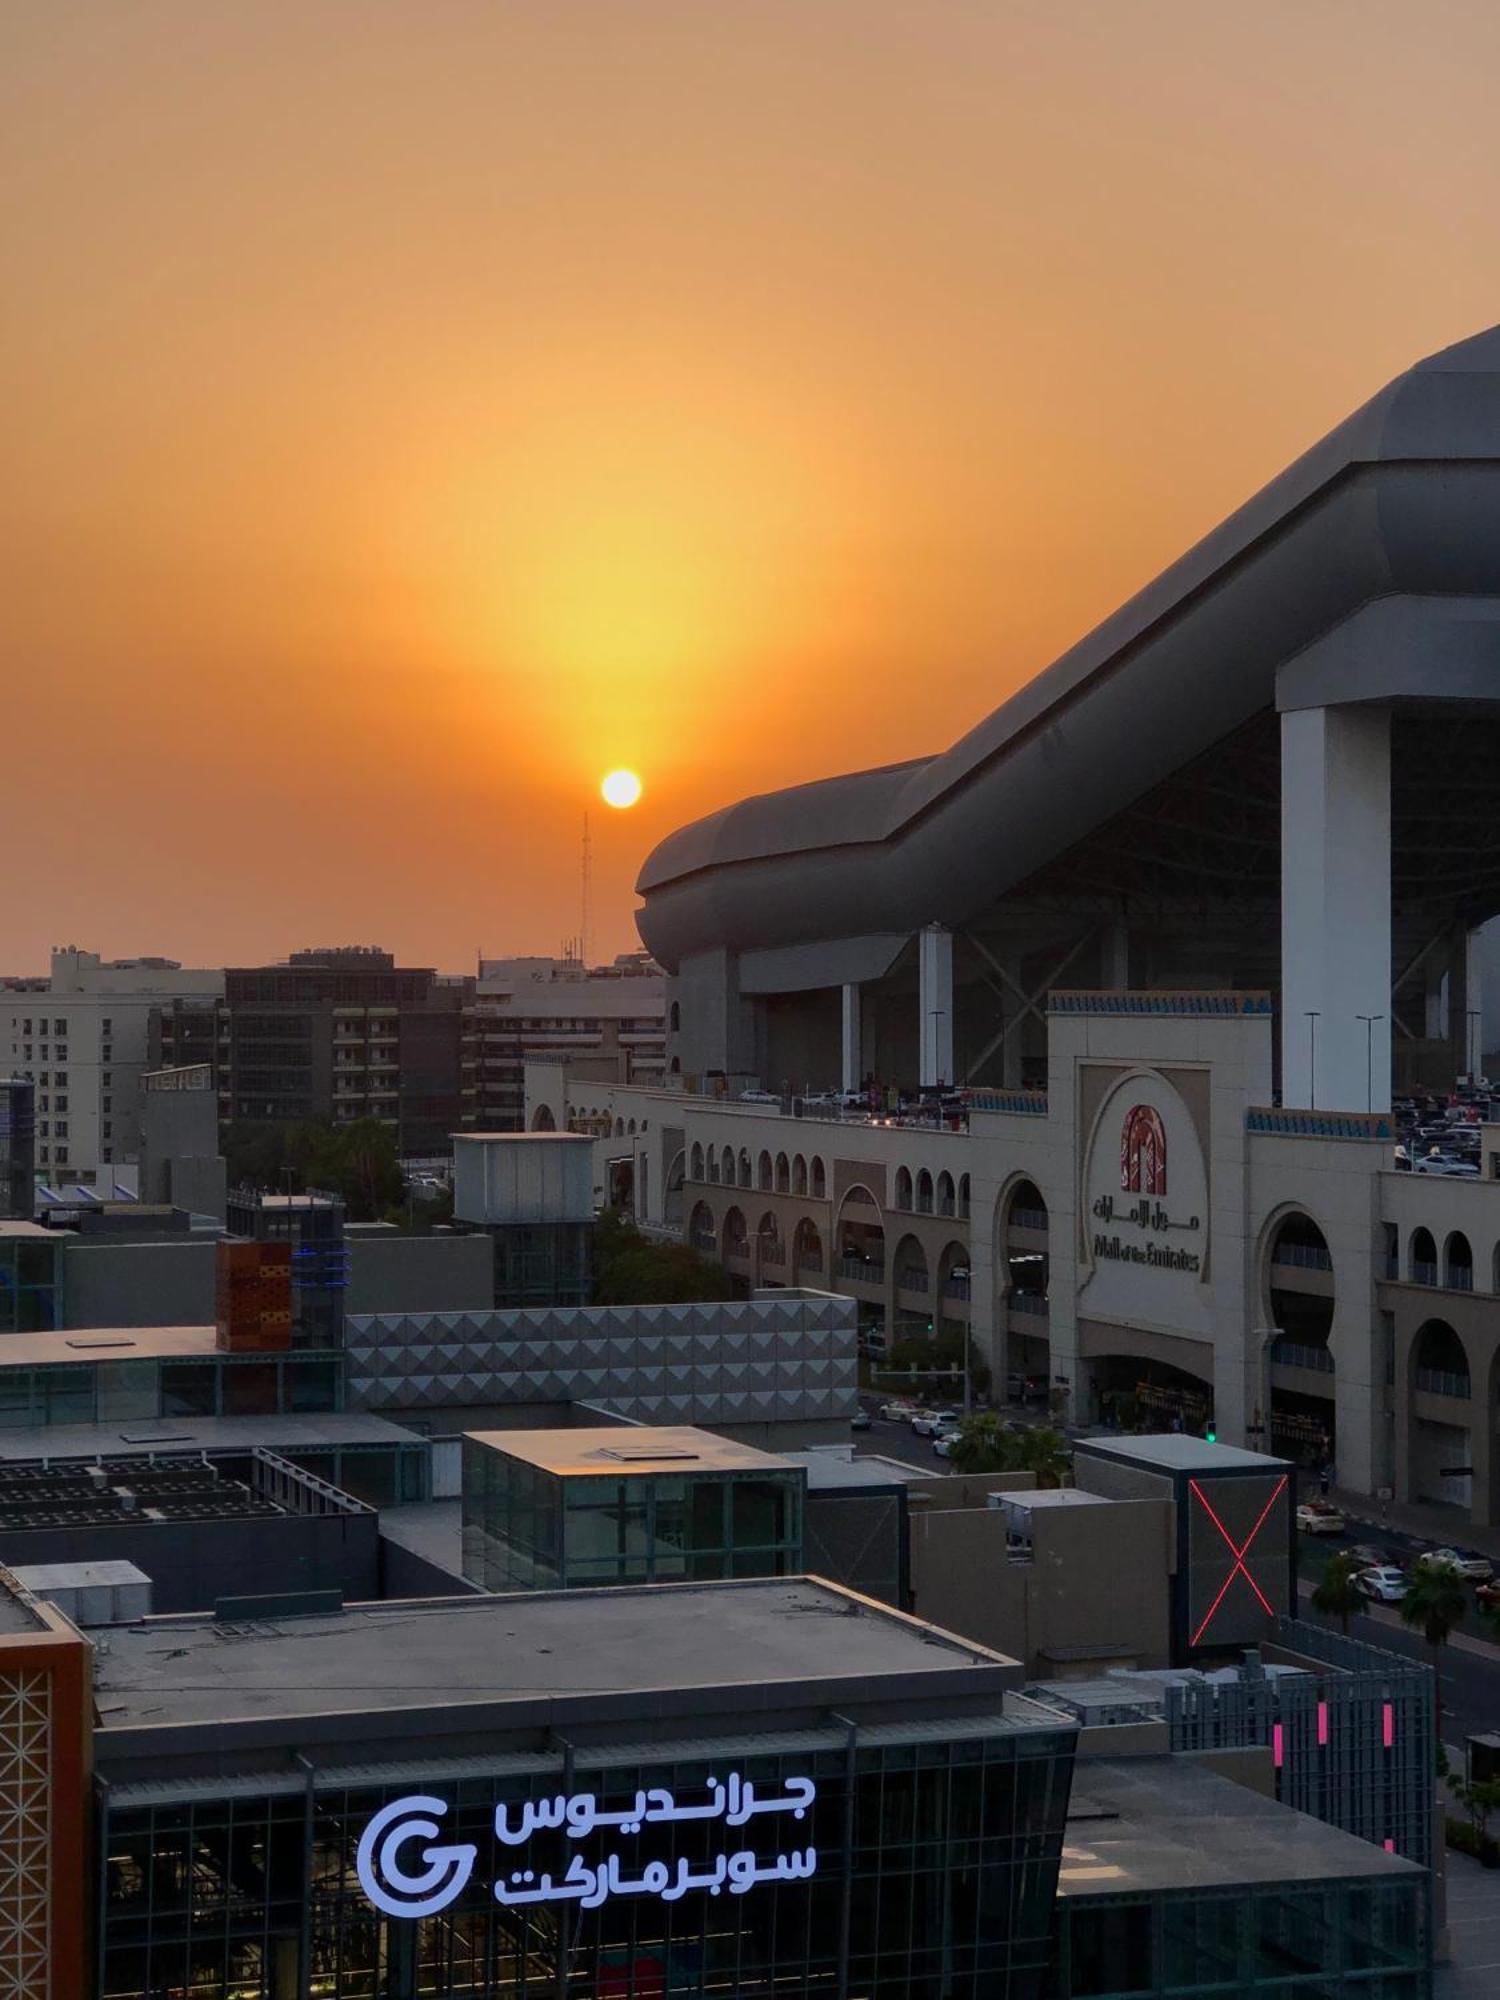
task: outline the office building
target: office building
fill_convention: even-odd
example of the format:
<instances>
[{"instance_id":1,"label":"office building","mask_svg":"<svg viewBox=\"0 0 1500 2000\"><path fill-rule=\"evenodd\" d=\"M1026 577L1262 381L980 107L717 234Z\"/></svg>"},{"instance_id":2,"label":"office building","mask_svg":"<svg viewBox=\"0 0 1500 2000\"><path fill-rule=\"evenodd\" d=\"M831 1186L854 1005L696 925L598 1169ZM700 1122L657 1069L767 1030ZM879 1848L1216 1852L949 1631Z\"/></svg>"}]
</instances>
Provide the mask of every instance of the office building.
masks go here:
<instances>
[{"instance_id":1,"label":"office building","mask_svg":"<svg viewBox=\"0 0 1500 2000\"><path fill-rule=\"evenodd\" d=\"M32 1220L35 1203L35 1085L23 1077L0 1076L0 1220Z\"/></svg>"},{"instance_id":2,"label":"office building","mask_svg":"<svg viewBox=\"0 0 1500 2000\"><path fill-rule=\"evenodd\" d=\"M489 1591L564 1589L797 1574L803 1570L806 1469L788 1460L692 1427L629 1427L469 1432L463 1439L462 1574Z\"/></svg>"},{"instance_id":3,"label":"office building","mask_svg":"<svg viewBox=\"0 0 1500 2000\"><path fill-rule=\"evenodd\" d=\"M15 982L0 993L0 1064L36 1083L36 1169L41 1180L66 1190L78 1185L109 1194L117 1183L133 1192L141 1145L141 1078L150 1067L150 1022L153 1010L191 999L209 1005L223 990L223 974L215 970L190 970L167 958L145 957L104 961L95 953L71 947L53 950L48 977Z\"/></svg>"},{"instance_id":4,"label":"office building","mask_svg":"<svg viewBox=\"0 0 1500 2000\"><path fill-rule=\"evenodd\" d=\"M662 973L644 954L622 954L611 967L585 969L577 960L533 958L480 961L470 1018L467 1023L466 1123L478 1130L500 1131L525 1129L524 1063L528 1057L564 1056L574 1072L606 1083L660 1085L665 1075L665 983Z\"/></svg>"},{"instance_id":5,"label":"office building","mask_svg":"<svg viewBox=\"0 0 1500 2000\"><path fill-rule=\"evenodd\" d=\"M345 1306L349 1277L349 1257L344 1234L344 1203L338 1195L313 1189L294 1196L241 1188L231 1192L227 1204L227 1232L248 1246L278 1247L285 1252L290 1292L289 1344L296 1349L336 1350L343 1346ZM238 1246L221 1245L220 1256Z\"/></svg>"},{"instance_id":6,"label":"office building","mask_svg":"<svg viewBox=\"0 0 1500 2000\"><path fill-rule=\"evenodd\" d=\"M770 1580L460 1599L236 1622L187 1617L116 1631L98 1667L98 1992L118 1996L194 1988L194 2000L290 2000L309 1991L403 2000L432 1992L483 2000L622 1994L950 1995L955 2000L1037 2000L1045 1964L1076 1726L1012 1693L1020 1671L1007 1659L814 1581Z\"/></svg>"}]
</instances>

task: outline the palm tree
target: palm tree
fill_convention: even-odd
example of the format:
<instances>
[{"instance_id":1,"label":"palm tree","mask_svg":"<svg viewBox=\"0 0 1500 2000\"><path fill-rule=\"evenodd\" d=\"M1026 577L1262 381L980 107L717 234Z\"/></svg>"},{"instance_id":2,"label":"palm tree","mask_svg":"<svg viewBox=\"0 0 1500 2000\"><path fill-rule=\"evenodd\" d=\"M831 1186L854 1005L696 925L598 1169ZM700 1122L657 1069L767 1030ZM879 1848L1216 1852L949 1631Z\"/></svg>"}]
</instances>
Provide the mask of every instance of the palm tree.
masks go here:
<instances>
[{"instance_id":1,"label":"palm tree","mask_svg":"<svg viewBox=\"0 0 1500 2000\"><path fill-rule=\"evenodd\" d=\"M1365 1604L1363 1594L1355 1584L1360 1566L1348 1552L1336 1552L1327 1564L1312 1594L1311 1602L1314 1608L1325 1616L1337 1618L1342 1632L1347 1638L1350 1618Z\"/></svg>"},{"instance_id":2,"label":"palm tree","mask_svg":"<svg viewBox=\"0 0 1500 2000\"><path fill-rule=\"evenodd\" d=\"M1020 1467L1034 1474L1039 1488L1060 1487L1071 1468L1071 1458L1064 1435L1052 1426L1039 1426L1028 1430L1018 1440L1017 1456Z\"/></svg>"},{"instance_id":3,"label":"palm tree","mask_svg":"<svg viewBox=\"0 0 1500 2000\"><path fill-rule=\"evenodd\" d=\"M975 1474L991 1473L1018 1469L1015 1438L1005 1427L1001 1418L995 1412L978 1412L963 1418L948 1461L952 1469L960 1473Z\"/></svg>"},{"instance_id":4,"label":"palm tree","mask_svg":"<svg viewBox=\"0 0 1500 2000\"><path fill-rule=\"evenodd\" d=\"M1451 1566L1420 1559L1413 1565L1399 1609L1403 1622L1415 1629L1420 1629L1433 1654L1435 1719L1439 1744L1442 1744L1440 1659L1441 1649L1465 1616L1467 1601L1460 1576Z\"/></svg>"}]
</instances>

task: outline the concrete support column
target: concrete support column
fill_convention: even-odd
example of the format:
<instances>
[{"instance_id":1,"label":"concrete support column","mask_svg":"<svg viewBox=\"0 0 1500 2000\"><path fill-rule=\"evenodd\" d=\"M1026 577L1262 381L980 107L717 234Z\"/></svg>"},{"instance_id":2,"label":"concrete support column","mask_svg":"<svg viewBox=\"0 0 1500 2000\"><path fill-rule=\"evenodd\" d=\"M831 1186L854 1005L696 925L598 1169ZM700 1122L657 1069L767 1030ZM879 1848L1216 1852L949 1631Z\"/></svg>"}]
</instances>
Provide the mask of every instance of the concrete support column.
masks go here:
<instances>
[{"instance_id":1,"label":"concrete support column","mask_svg":"<svg viewBox=\"0 0 1500 2000\"><path fill-rule=\"evenodd\" d=\"M1101 983L1105 991L1122 992L1130 990L1129 943L1128 928L1124 916L1119 914L1107 924L1101 937Z\"/></svg>"},{"instance_id":2,"label":"concrete support column","mask_svg":"<svg viewBox=\"0 0 1500 2000\"><path fill-rule=\"evenodd\" d=\"M850 1093L859 1089L864 1074L861 1045L861 987L857 984L846 983L841 988L841 1090Z\"/></svg>"},{"instance_id":3,"label":"concrete support column","mask_svg":"<svg viewBox=\"0 0 1500 2000\"><path fill-rule=\"evenodd\" d=\"M1389 1110L1391 1069L1391 907L1389 715L1386 710L1359 706L1290 710L1281 716L1282 810L1282 1100L1289 1109Z\"/></svg>"},{"instance_id":4,"label":"concrete support column","mask_svg":"<svg viewBox=\"0 0 1500 2000\"><path fill-rule=\"evenodd\" d=\"M954 1030L953 941L951 932L939 925L928 925L919 934L919 1083L924 1086L953 1082L954 1073L953 1056Z\"/></svg>"},{"instance_id":5,"label":"concrete support column","mask_svg":"<svg viewBox=\"0 0 1500 2000\"><path fill-rule=\"evenodd\" d=\"M1482 1004L1478 958L1478 936L1463 924L1457 924L1450 934L1447 962L1447 1019L1441 1031L1449 1042L1453 1074L1478 1073L1482 1064Z\"/></svg>"}]
</instances>

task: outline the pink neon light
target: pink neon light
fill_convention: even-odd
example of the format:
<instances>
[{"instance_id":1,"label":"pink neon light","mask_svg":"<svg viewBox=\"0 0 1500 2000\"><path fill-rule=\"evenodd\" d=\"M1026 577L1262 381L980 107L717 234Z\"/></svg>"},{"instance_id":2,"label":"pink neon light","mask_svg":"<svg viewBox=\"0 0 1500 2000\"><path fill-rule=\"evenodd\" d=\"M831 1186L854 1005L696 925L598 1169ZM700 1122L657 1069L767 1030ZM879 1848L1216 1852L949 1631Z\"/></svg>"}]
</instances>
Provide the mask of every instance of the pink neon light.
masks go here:
<instances>
[{"instance_id":1,"label":"pink neon light","mask_svg":"<svg viewBox=\"0 0 1500 2000\"><path fill-rule=\"evenodd\" d=\"M1273 1726L1273 1764L1276 1769L1282 1769L1284 1761L1284 1729L1282 1724L1276 1722Z\"/></svg>"},{"instance_id":2,"label":"pink neon light","mask_svg":"<svg viewBox=\"0 0 1500 2000\"><path fill-rule=\"evenodd\" d=\"M1383 1705L1383 1747L1389 1749L1393 1747L1394 1737L1394 1711L1392 1703L1386 1701Z\"/></svg>"},{"instance_id":3,"label":"pink neon light","mask_svg":"<svg viewBox=\"0 0 1500 2000\"><path fill-rule=\"evenodd\" d=\"M1317 1738L1320 1746L1326 1746L1328 1741L1328 1707L1326 1701L1320 1701L1317 1705Z\"/></svg>"},{"instance_id":4,"label":"pink neon light","mask_svg":"<svg viewBox=\"0 0 1500 2000\"><path fill-rule=\"evenodd\" d=\"M1244 1558L1288 1481L1288 1476L1283 1474L1242 1545L1237 1545L1218 1517L1196 1480L1189 1480L1190 1489L1199 1501L1236 1559L1213 1603L1190 1640L1190 1646L1197 1646L1238 1573L1243 1575L1268 1616L1275 1616L1270 1604L1244 1564Z\"/></svg>"},{"instance_id":5,"label":"pink neon light","mask_svg":"<svg viewBox=\"0 0 1500 2000\"><path fill-rule=\"evenodd\" d=\"M1395 1849L1394 1838L1387 1837L1383 1843L1385 1851L1394 1853Z\"/></svg>"}]
</instances>

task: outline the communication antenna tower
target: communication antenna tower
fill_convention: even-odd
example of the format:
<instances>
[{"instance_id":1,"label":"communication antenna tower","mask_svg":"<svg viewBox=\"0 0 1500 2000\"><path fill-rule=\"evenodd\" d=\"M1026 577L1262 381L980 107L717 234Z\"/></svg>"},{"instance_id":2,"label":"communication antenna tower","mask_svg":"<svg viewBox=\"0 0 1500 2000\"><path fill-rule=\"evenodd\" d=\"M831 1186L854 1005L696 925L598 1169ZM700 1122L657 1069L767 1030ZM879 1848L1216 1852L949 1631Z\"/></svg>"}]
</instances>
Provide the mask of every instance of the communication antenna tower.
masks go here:
<instances>
[{"instance_id":1,"label":"communication antenna tower","mask_svg":"<svg viewBox=\"0 0 1500 2000\"><path fill-rule=\"evenodd\" d=\"M584 810L583 820L581 875L581 923L579 943L582 968L586 973L591 961L591 837L588 811Z\"/></svg>"}]
</instances>

